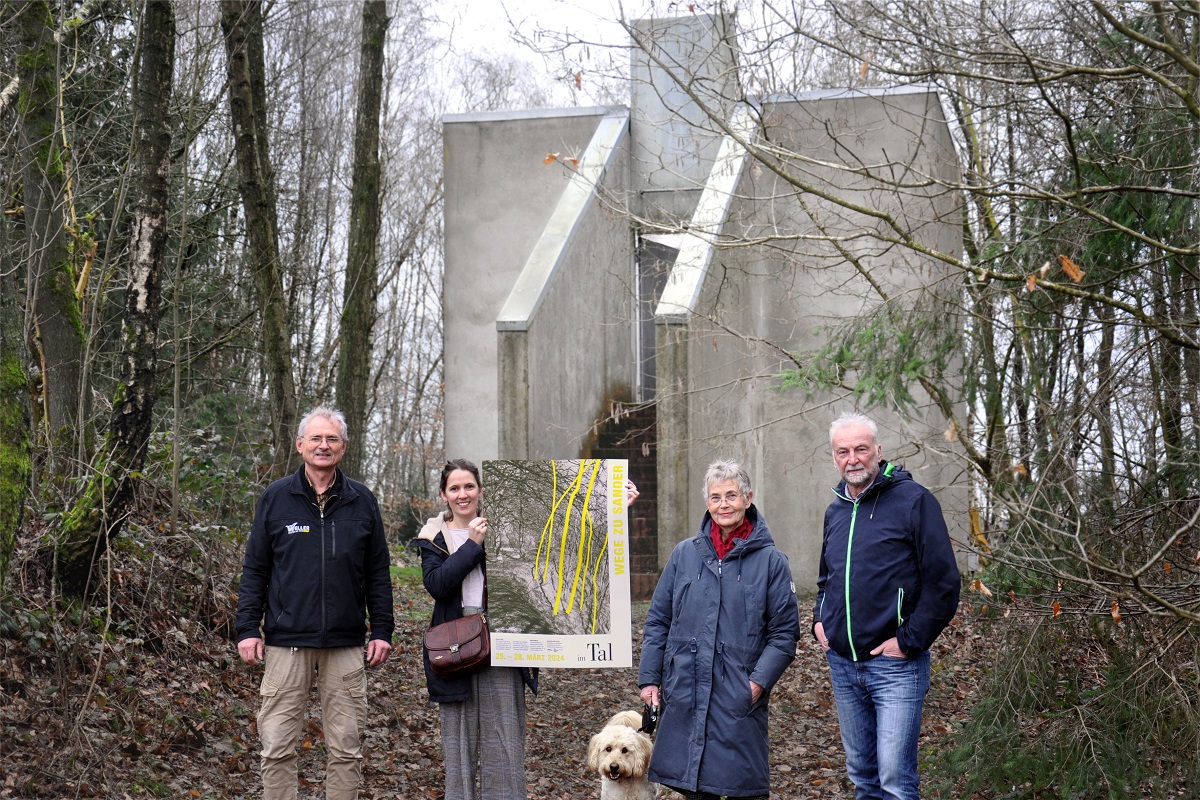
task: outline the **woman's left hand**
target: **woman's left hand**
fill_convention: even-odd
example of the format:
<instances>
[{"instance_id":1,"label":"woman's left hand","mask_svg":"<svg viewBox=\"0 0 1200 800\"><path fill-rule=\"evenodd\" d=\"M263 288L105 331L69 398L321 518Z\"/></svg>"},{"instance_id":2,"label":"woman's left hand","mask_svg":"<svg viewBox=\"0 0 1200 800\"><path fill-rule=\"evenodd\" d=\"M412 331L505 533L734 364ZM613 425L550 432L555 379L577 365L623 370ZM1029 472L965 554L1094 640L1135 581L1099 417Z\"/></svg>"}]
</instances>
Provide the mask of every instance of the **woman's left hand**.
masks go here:
<instances>
[{"instance_id":1,"label":"woman's left hand","mask_svg":"<svg viewBox=\"0 0 1200 800\"><path fill-rule=\"evenodd\" d=\"M625 480L626 500L626 507L630 506L636 500L639 495L639 492L635 484L630 480Z\"/></svg>"}]
</instances>

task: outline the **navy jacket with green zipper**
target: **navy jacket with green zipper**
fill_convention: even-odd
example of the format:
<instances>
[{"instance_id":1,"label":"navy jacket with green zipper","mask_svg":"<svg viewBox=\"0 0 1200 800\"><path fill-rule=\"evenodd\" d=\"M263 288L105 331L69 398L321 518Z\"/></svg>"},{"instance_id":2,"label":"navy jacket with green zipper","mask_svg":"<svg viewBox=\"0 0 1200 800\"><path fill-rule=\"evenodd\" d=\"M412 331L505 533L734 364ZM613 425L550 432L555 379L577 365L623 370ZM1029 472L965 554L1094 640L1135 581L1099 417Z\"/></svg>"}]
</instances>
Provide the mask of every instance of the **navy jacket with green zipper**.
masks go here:
<instances>
[{"instance_id":1,"label":"navy jacket with green zipper","mask_svg":"<svg viewBox=\"0 0 1200 800\"><path fill-rule=\"evenodd\" d=\"M871 650L895 635L900 648L909 658L927 649L955 615L959 599L960 577L941 507L930 491L913 480L909 471L883 460L873 482L854 499L850 498L844 481L833 490L837 497L826 510L814 618L822 623L831 649L848 660L861 661L872 658Z\"/></svg>"},{"instance_id":2,"label":"navy jacket with green zipper","mask_svg":"<svg viewBox=\"0 0 1200 800\"><path fill-rule=\"evenodd\" d=\"M338 471L323 512L318 508L316 495L301 469L272 483L259 499L245 555L239 591L237 641L261 635L267 646L318 648L362 646L370 624L370 639L391 640L394 624L389 552L378 504L369 488Z\"/></svg>"}]
</instances>

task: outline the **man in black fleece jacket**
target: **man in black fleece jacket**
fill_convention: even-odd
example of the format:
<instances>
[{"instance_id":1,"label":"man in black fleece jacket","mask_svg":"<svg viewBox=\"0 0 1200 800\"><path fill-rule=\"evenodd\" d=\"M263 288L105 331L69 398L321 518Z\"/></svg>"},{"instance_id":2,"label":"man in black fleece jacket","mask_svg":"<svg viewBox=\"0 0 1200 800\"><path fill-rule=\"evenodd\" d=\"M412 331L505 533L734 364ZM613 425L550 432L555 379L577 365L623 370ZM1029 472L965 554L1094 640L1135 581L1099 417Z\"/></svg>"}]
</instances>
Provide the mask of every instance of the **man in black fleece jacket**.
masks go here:
<instances>
[{"instance_id":1,"label":"man in black fleece jacket","mask_svg":"<svg viewBox=\"0 0 1200 800\"><path fill-rule=\"evenodd\" d=\"M326 800L354 800L361 779L362 731L368 713L363 643L370 628L365 657L367 666L381 665L389 656L394 625L389 553L378 503L368 488L344 475L338 467L347 448L347 427L343 414L330 408L315 408L302 419L295 445L305 464L295 473L272 483L259 500L245 556L239 594L237 633L239 654L248 665L265 661L258 718L264 800L294 800L298 792L296 746L314 676L319 692L327 757Z\"/></svg>"}]
</instances>

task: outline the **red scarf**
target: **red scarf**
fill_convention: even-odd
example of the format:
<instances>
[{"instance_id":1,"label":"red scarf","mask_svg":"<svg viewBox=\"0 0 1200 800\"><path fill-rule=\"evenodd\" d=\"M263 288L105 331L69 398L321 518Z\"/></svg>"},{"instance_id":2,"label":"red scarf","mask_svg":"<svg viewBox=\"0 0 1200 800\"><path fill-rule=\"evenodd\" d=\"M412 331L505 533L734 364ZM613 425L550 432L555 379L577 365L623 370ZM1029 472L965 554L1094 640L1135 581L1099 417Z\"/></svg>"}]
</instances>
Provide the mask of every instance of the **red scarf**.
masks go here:
<instances>
[{"instance_id":1,"label":"red scarf","mask_svg":"<svg viewBox=\"0 0 1200 800\"><path fill-rule=\"evenodd\" d=\"M719 559L723 560L735 546L736 540L748 538L753 529L753 525L749 519L744 519L740 525L733 530L727 541L723 538L720 528L715 523L711 525L710 536Z\"/></svg>"}]
</instances>

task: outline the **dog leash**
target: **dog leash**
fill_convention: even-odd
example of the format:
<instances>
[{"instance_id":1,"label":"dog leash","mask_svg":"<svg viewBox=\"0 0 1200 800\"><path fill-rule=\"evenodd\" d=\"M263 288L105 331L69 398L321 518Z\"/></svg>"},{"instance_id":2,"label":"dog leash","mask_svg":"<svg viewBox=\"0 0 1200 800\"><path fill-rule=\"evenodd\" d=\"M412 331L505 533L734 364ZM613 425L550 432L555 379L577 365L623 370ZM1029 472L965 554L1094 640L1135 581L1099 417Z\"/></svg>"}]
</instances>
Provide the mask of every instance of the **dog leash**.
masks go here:
<instances>
[{"instance_id":1,"label":"dog leash","mask_svg":"<svg viewBox=\"0 0 1200 800\"><path fill-rule=\"evenodd\" d=\"M642 725L640 730L648 735L653 734L655 728L658 720L659 709L658 705L651 706L645 704L642 716Z\"/></svg>"}]
</instances>

